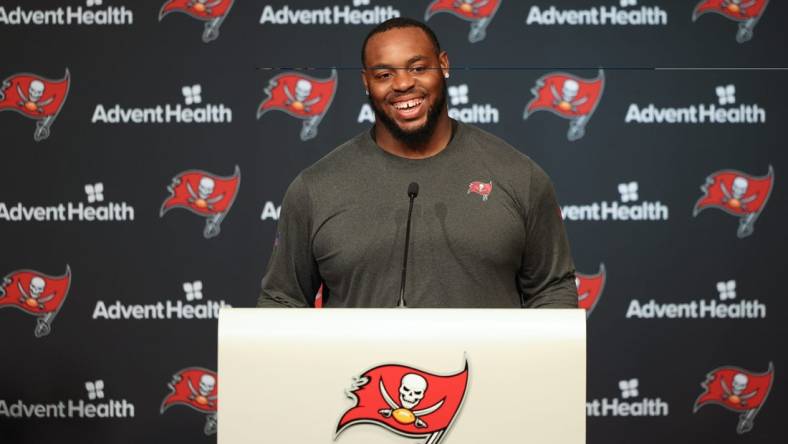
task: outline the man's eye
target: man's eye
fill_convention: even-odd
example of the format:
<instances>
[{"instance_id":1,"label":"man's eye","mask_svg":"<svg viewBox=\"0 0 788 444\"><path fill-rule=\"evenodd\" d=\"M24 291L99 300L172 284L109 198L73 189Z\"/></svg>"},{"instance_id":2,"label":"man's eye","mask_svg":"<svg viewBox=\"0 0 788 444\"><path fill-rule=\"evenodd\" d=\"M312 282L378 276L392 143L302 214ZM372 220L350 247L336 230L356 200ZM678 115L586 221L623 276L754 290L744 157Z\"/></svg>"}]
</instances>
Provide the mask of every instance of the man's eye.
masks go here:
<instances>
[{"instance_id":1,"label":"man's eye","mask_svg":"<svg viewBox=\"0 0 788 444\"><path fill-rule=\"evenodd\" d=\"M427 68L424 66L415 66L411 68L411 71L417 73L421 73L425 71L426 71Z\"/></svg>"},{"instance_id":2,"label":"man's eye","mask_svg":"<svg viewBox=\"0 0 788 444\"><path fill-rule=\"evenodd\" d=\"M375 75L376 79L384 80L387 79L391 77L391 73L387 72L383 72L385 73L379 73Z\"/></svg>"}]
</instances>

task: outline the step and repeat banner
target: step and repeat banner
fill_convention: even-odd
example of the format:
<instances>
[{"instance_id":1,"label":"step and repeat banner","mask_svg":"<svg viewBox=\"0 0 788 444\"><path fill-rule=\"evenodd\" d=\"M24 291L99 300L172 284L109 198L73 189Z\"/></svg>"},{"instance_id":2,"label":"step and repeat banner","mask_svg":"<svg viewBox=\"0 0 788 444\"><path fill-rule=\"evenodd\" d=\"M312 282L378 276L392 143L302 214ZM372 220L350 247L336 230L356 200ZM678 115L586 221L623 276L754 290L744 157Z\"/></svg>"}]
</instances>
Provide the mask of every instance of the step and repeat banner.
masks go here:
<instances>
[{"instance_id":1,"label":"step and repeat banner","mask_svg":"<svg viewBox=\"0 0 788 444\"><path fill-rule=\"evenodd\" d=\"M359 77L361 41L373 26L397 15L423 19L435 30L452 63L448 101L452 117L498 135L539 163L554 181L575 258L580 305L588 311L588 442L592 444L633 442L770 443L785 441L787 304L784 297L786 196L782 174L788 171L785 137L788 117L788 72L785 31L788 7L782 0L134 0L0 0L0 334L0 443L215 443L220 376L216 372L216 318L221 307L254 307L272 245L283 193L296 174L375 121ZM558 380L517 382L561 385Z\"/></svg>"}]
</instances>

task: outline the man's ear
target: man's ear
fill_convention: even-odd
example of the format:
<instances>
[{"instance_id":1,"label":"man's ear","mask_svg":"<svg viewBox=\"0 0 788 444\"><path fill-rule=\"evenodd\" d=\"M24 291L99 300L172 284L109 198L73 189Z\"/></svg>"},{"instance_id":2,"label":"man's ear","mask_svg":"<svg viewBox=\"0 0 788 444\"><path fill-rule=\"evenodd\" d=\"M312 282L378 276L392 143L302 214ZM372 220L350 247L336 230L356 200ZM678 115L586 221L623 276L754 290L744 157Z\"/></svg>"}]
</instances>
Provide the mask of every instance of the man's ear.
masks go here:
<instances>
[{"instance_id":1,"label":"man's ear","mask_svg":"<svg viewBox=\"0 0 788 444\"><path fill-rule=\"evenodd\" d=\"M366 78L366 70L364 69L362 69L360 73L363 86L367 95L369 95L369 91L368 82Z\"/></svg>"},{"instance_id":2,"label":"man's ear","mask_svg":"<svg viewBox=\"0 0 788 444\"><path fill-rule=\"evenodd\" d=\"M444 78L449 78L450 65L448 55L446 51L441 51L441 52L438 57L439 57L439 62Z\"/></svg>"}]
</instances>

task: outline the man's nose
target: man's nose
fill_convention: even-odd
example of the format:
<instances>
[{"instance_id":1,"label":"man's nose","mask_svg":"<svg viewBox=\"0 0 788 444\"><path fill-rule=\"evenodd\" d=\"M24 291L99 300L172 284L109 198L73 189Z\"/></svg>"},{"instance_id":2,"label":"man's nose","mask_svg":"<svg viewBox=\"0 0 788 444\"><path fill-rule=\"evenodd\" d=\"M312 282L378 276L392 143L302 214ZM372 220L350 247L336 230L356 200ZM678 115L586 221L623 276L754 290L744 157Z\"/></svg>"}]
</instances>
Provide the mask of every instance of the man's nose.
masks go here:
<instances>
[{"instance_id":1,"label":"man's nose","mask_svg":"<svg viewBox=\"0 0 788 444\"><path fill-rule=\"evenodd\" d=\"M398 91L406 91L410 89L414 86L414 78L411 74L407 69L398 69L396 73L394 81L393 88Z\"/></svg>"}]
</instances>

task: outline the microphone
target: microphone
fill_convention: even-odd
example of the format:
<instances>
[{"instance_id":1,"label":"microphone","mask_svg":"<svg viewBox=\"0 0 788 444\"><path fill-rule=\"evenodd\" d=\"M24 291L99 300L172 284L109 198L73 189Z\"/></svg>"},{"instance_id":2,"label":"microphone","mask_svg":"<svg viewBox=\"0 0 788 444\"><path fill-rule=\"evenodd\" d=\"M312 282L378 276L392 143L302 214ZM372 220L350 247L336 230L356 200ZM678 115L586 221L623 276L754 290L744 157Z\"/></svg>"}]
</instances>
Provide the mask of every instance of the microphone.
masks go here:
<instances>
[{"instance_id":1,"label":"microphone","mask_svg":"<svg viewBox=\"0 0 788 444\"><path fill-rule=\"evenodd\" d=\"M411 225L411 219L414 201L419 192L419 185L415 182L411 182L408 187L407 193L409 198L409 207L407 220L406 233L404 252L403 264L401 278L401 283L398 307L406 307L405 296L404 298L406 279L406 275L408 255L410 231Z\"/></svg>"}]
</instances>

